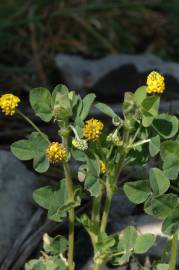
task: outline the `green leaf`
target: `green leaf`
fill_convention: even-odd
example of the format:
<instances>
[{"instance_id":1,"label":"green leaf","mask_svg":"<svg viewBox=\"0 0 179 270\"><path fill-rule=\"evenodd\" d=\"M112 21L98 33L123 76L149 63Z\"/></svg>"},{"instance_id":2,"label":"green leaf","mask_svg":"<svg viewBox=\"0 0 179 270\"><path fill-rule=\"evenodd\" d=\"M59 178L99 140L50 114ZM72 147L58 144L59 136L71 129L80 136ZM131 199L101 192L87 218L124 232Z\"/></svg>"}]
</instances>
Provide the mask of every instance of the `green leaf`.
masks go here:
<instances>
[{"instance_id":1,"label":"green leaf","mask_svg":"<svg viewBox=\"0 0 179 270\"><path fill-rule=\"evenodd\" d=\"M165 234L169 235L173 235L179 228L179 207L178 207L172 212L171 213L164 221L162 227L162 232Z\"/></svg>"},{"instance_id":2,"label":"green leaf","mask_svg":"<svg viewBox=\"0 0 179 270\"><path fill-rule=\"evenodd\" d=\"M130 252L126 253L124 255L120 256L116 256L112 257L112 262L111 260L112 265L123 265L129 262L129 261L131 254Z\"/></svg>"},{"instance_id":3,"label":"green leaf","mask_svg":"<svg viewBox=\"0 0 179 270\"><path fill-rule=\"evenodd\" d=\"M58 120L65 120L71 116L72 114L72 103L70 99L70 94L67 87L61 83L54 88L52 95L52 102L53 112Z\"/></svg>"},{"instance_id":4,"label":"green leaf","mask_svg":"<svg viewBox=\"0 0 179 270\"><path fill-rule=\"evenodd\" d=\"M95 263L100 264L102 262L106 261L110 258L111 254L111 249L115 244L115 237L110 235L110 236L105 233L100 233L98 236L98 241L95 245L95 254L94 259Z\"/></svg>"},{"instance_id":5,"label":"green leaf","mask_svg":"<svg viewBox=\"0 0 179 270\"><path fill-rule=\"evenodd\" d=\"M151 248L154 243L156 239L154 235L152 234L143 234L145 235L141 235L137 237L134 248L134 252L138 254L142 254L146 252Z\"/></svg>"},{"instance_id":6,"label":"green leaf","mask_svg":"<svg viewBox=\"0 0 179 270\"><path fill-rule=\"evenodd\" d=\"M103 113L107 115L108 115L108 116L113 118L114 117L118 115L107 105L103 103L97 103L96 102L95 107Z\"/></svg>"},{"instance_id":7,"label":"green leaf","mask_svg":"<svg viewBox=\"0 0 179 270\"><path fill-rule=\"evenodd\" d=\"M79 217L77 217L77 221L81 224L82 224L85 230L87 231L91 238L97 237L96 236L96 230L94 229L94 225L91 220L88 216L87 214L83 214Z\"/></svg>"},{"instance_id":8,"label":"green leaf","mask_svg":"<svg viewBox=\"0 0 179 270\"><path fill-rule=\"evenodd\" d=\"M91 93L87 95L86 95L82 101L83 105L82 112L81 110L80 118L83 120L87 117L89 112L96 97L96 95L92 93Z\"/></svg>"},{"instance_id":9,"label":"green leaf","mask_svg":"<svg viewBox=\"0 0 179 270\"><path fill-rule=\"evenodd\" d=\"M162 171L157 168L151 168L149 174L149 179L151 187L154 193L160 195L166 192L168 189L170 185L170 182L166 176Z\"/></svg>"},{"instance_id":10,"label":"green leaf","mask_svg":"<svg viewBox=\"0 0 179 270\"><path fill-rule=\"evenodd\" d=\"M60 222L61 221L65 218L67 213L65 212L67 211L69 207L68 202L68 195L67 193L65 179L62 179L56 187L54 187L52 197L51 195L51 200L48 207L48 218L54 221Z\"/></svg>"},{"instance_id":11,"label":"green leaf","mask_svg":"<svg viewBox=\"0 0 179 270\"><path fill-rule=\"evenodd\" d=\"M58 269L60 265L57 265L53 260L49 259L45 262L44 261L45 267L45 269L48 270L58 270Z\"/></svg>"},{"instance_id":12,"label":"green leaf","mask_svg":"<svg viewBox=\"0 0 179 270\"><path fill-rule=\"evenodd\" d=\"M146 98L147 94L146 90L146 86L142 86L140 87L135 91L134 95L135 101L137 105L141 105L145 98Z\"/></svg>"},{"instance_id":13,"label":"green leaf","mask_svg":"<svg viewBox=\"0 0 179 270\"><path fill-rule=\"evenodd\" d=\"M36 171L40 173L43 173L47 171L50 165L48 160L46 156L47 155L42 154L40 155L36 155L34 158L33 163L33 167L35 170Z\"/></svg>"},{"instance_id":14,"label":"green leaf","mask_svg":"<svg viewBox=\"0 0 179 270\"><path fill-rule=\"evenodd\" d=\"M159 104L160 104L160 100L159 96L148 96L143 100L142 105L143 111L142 122L142 123L144 127L147 127L151 125L154 119L158 114Z\"/></svg>"},{"instance_id":15,"label":"green leaf","mask_svg":"<svg viewBox=\"0 0 179 270\"><path fill-rule=\"evenodd\" d=\"M132 92L125 92L123 106L123 111L125 116L129 115L130 116L135 113L135 108L136 110L134 95Z\"/></svg>"},{"instance_id":16,"label":"green leaf","mask_svg":"<svg viewBox=\"0 0 179 270\"><path fill-rule=\"evenodd\" d=\"M152 215L160 219L163 219L170 215L170 214L176 206L177 204L177 195L171 194L162 194L164 195L157 196L153 196L147 199L147 200L144 205L144 209L147 214Z\"/></svg>"},{"instance_id":17,"label":"green leaf","mask_svg":"<svg viewBox=\"0 0 179 270\"><path fill-rule=\"evenodd\" d=\"M11 152L20 160L29 160L33 159L34 155L34 150L32 144L28 141L30 140L22 139L24 140L20 140L15 142L11 145Z\"/></svg>"},{"instance_id":18,"label":"green leaf","mask_svg":"<svg viewBox=\"0 0 179 270\"><path fill-rule=\"evenodd\" d=\"M46 154L46 150L48 146L48 137L44 134L44 135L47 139L47 141L40 133L36 132L33 132L29 137L28 139L24 140L20 140L16 142L11 145L11 150L12 152L18 159L23 160L27 160L34 159L33 163L34 167L35 170L40 173L47 171L49 167L49 162L47 159Z\"/></svg>"},{"instance_id":19,"label":"green leaf","mask_svg":"<svg viewBox=\"0 0 179 270\"><path fill-rule=\"evenodd\" d=\"M156 117L158 114L159 105L160 101L160 97L158 96L148 96L143 100L142 105L142 106L144 110L145 111L149 113L154 117Z\"/></svg>"},{"instance_id":20,"label":"green leaf","mask_svg":"<svg viewBox=\"0 0 179 270\"><path fill-rule=\"evenodd\" d=\"M65 95L65 96L69 94L69 90L68 90L67 86L66 86L62 84L57 84L59 85L56 85L52 93L52 107L54 106L56 101L57 95L61 96Z\"/></svg>"},{"instance_id":21,"label":"green leaf","mask_svg":"<svg viewBox=\"0 0 179 270\"><path fill-rule=\"evenodd\" d=\"M62 235L57 235L57 236L53 238L51 237L47 234L45 234L43 238L43 245L44 249L46 252L52 254L50 255L55 255L62 254L67 250L68 242L65 237L61 236Z\"/></svg>"},{"instance_id":22,"label":"green leaf","mask_svg":"<svg viewBox=\"0 0 179 270\"><path fill-rule=\"evenodd\" d=\"M169 265L167 264L159 264L156 266L156 270L169 270Z\"/></svg>"},{"instance_id":23,"label":"green leaf","mask_svg":"<svg viewBox=\"0 0 179 270\"><path fill-rule=\"evenodd\" d=\"M147 180L137 180L139 181L128 182L124 184L124 191L126 195L129 199L132 202L138 204L143 203L148 197L151 191L150 190L149 184Z\"/></svg>"},{"instance_id":24,"label":"green leaf","mask_svg":"<svg viewBox=\"0 0 179 270\"><path fill-rule=\"evenodd\" d=\"M91 154L93 153L89 154L88 153L88 157L86 154L86 160L89 171L90 174L96 176L94 177L98 178L100 174L100 162L99 157L95 154Z\"/></svg>"},{"instance_id":25,"label":"green leaf","mask_svg":"<svg viewBox=\"0 0 179 270\"><path fill-rule=\"evenodd\" d=\"M46 209L48 209L51 201L51 199L53 195L53 187L51 186L45 186L47 187L42 187L38 189L33 192L33 198L37 204L38 204L42 207Z\"/></svg>"},{"instance_id":26,"label":"green leaf","mask_svg":"<svg viewBox=\"0 0 179 270\"><path fill-rule=\"evenodd\" d=\"M121 244L125 250L125 251L129 251L134 248L135 243L138 236L137 237L137 232L134 226L129 226L125 229L124 229L122 238L121 240Z\"/></svg>"},{"instance_id":27,"label":"green leaf","mask_svg":"<svg viewBox=\"0 0 179 270\"><path fill-rule=\"evenodd\" d=\"M81 190L79 186L75 187L74 188L74 200L69 201L68 197L68 193L66 187L66 180L64 179L62 180L61 180L57 186L56 186L52 196L51 199L48 209L48 218L55 221L59 222L63 220L66 216L67 215L67 211L80 205L81 201Z\"/></svg>"},{"instance_id":28,"label":"green leaf","mask_svg":"<svg viewBox=\"0 0 179 270\"><path fill-rule=\"evenodd\" d=\"M86 154L82 151L72 148L71 147L71 152L72 156L75 160L84 162L85 158L86 158Z\"/></svg>"},{"instance_id":29,"label":"green leaf","mask_svg":"<svg viewBox=\"0 0 179 270\"><path fill-rule=\"evenodd\" d=\"M142 117L142 125L145 127L149 127L152 123L154 119L154 115L153 117L149 112L145 111L144 110Z\"/></svg>"},{"instance_id":30,"label":"green leaf","mask_svg":"<svg viewBox=\"0 0 179 270\"><path fill-rule=\"evenodd\" d=\"M68 269L67 262L66 258L60 254L60 257L58 256L59 257L55 256L53 257L53 261L56 265L58 267L54 270L60 270L58 269L62 270L66 270ZM52 270L50 269L45 269L48 270Z\"/></svg>"},{"instance_id":31,"label":"green leaf","mask_svg":"<svg viewBox=\"0 0 179 270\"><path fill-rule=\"evenodd\" d=\"M179 142L177 141L167 141L161 144L161 149L160 154L163 161L163 169L165 173L169 178L170 179L176 179L178 175L179 169L179 154L178 156L179 150Z\"/></svg>"},{"instance_id":32,"label":"green leaf","mask_svg":"<svg viewBox=\"0 0 179 270\"><path fill-rule=\"evenodd\" d=\"M85 179L85 189L89 191L92 197L93 196L97 197L101 194L103 185L102 184L101 179L94 176L90 174L88 174Z\"/></svg>"},{"instance_id":33,"label":"green leaf","mask_svg":"<svg viewBox=\"0 0 179 270\"><path fill-rule=\"evenodd\" d=\"M160 151L160 137L161 136L157 135L156 136L151 138L149 144L149 151L151 156L153 157L157 155Z\"/></svg>"},{"instance_id":34,"label":"green leaf","mask_svg":"<svg viewBox=\"0 0 179 270\"><path fill-rule=\"evenodd\" d=\"M36 115L40 117L43 121L48 122L52 119L52 112L51 99L51 94L49 90L45 88L41 87L37 88L35 88L30 91L30 103Z\"/></svg>"},{"instance_id":35,"label":"green leaf","mask_svg":"<svg viewBox=\"0 0 179 270\"><path fill-rule=\"evenodd\" d=\"M25 264L25 270L46 270L45 266L42 260L39 259L39 260L34 259Z\"/></svg>"},{"instance_id":36,"label":"green leaf","mask_svg":"<svg viewBox=\"0 0 179 270\"><path fill-rule=\"evenodd\" d=\"M178 130L178 120L176 116L170 115L166 113L161 113L163 114L158 115L154 121L153 120L152 126L157 133L163 138L167 139L172 137L175 136Z\"/></svg>"},{"instance_id":37,"label":"green leaf","mask_svg":"<svg viewBox=\"0 0 179 270\"><path fill-rule=\"evenodd\" d=\"M43 187L34 191L33 196L34 200L42 207L48 210L48 216L51 220L60 222L61 221L65 218L68 210L75 207L79 206L81 202L81 188L77 186L78 187L74 187L74 201L69 201L67 192L66 187L65 179L62 179L57 185L53 187L49 186Z\"/></svg>"}]
</instances>

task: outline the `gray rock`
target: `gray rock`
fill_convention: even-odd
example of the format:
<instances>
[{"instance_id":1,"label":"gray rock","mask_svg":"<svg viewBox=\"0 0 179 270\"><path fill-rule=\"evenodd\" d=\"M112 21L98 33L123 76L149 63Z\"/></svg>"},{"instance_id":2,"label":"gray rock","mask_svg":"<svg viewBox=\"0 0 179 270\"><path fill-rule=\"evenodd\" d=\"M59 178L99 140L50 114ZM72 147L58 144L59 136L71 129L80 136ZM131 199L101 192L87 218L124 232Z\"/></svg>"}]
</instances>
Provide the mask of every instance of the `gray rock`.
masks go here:
<instances>
[{"instance_id":1,"label":"gray rock","mask_svg":"<svg viewBox=\"0 0 179 270\"><path fill-rule=\"evenodd\" d=\"M28 222L34 211L34 206L32 200L32 193L37 184L36 178L34 174L27 170L25 166L13 156L10 152L1 150L0 153L0 251L1 249L0 258L0 262L1 262L11 247L14 241Z\"/></svg>"},{"instance_id":2,"label":"gray rock","mask_svg":"<svg viewBox=\"0 0 179 270\"><path fill-rule=\"evenodd\" d=\"M117 193L116 192L113 196L111 204L110 214L109 216L109 220L114 220L119 218L119 216L121 217L126 216L130 216L135 209L136 207L136 205L129 201L129 200L125 195Z\"/></svg>"},{"instance_id":3,"label":"gray rock","mask_svg":"<svg viewBox=\"0 0 179 270\"><path fill-rule=\"evenodd\" d=\"M142 74L150 72L152 70L157 70L165 75L172 76L179 84L179 64L174 62L170 62L164 61L155 55L150 53L146 53L138 55L121 54L117 54L109 55L103 58L97 59L87 59L80 56L74 55L70 55L61 53L56 55L55 60L56 65L61 72L66 82L70 88L77 90L81 90L85 88L89 89L98 83L102 79L106 77L107 79L103 84L103 88L101 91L108 88L108 86L112 88L112 78L118 78L118 88L115 89L116 93L122 85L124 78L132 88L136 86L132 84L136 81L138 74ZM108 74L112 72L115 73L112 77ZM123 70L122 67L127 67ZM132 90L130 89L122 89L125 90Z\"/></svg>"}]
</instances>

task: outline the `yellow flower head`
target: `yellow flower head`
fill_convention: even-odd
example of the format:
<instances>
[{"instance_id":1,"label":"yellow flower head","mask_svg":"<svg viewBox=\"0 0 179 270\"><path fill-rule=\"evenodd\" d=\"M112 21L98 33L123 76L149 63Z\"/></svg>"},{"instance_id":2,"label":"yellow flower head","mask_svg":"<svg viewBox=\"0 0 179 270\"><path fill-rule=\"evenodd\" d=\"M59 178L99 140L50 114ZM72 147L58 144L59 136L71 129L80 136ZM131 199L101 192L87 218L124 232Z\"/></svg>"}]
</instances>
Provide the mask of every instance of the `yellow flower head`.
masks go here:
<instances>
[{"instance_id":1,"label":"yellow flower head","mask_svg":"<svg viewBox=\"0 0 179 270\"><path fill-rule=\"evenodd\" d=\"M87 140L93 140L93 141L97 139L98 139L101 134L102 130L104 126L102 122L96 119L92 118L92 119L86 121L85 123L85 127L83 129L83 135L86 139Z\"/></svg>"},{"instance_id":2,"label":"yellow flower head","mask_svg":"<svg viewBox=\"0 0 179 270\"><path fill-rule=\"evenodd\" d=\"M20 101L19 97L16 96L12 94L5 94L0 97L0 107L3 113L7 116L11 116L15 114L16 108L17 108Z\"/></svg>"},{"instance_id":3,"label":"yellow flower head","mask_svg":"<svg viewBox=\"0 0 179 270\"><path fill-rule=\"evenodd\" d=\"M165 86L164 77L162 75L155 71L153 71L148 75L147 80L147 90L146 88L147 93L151 94L152 93L163 93L164 89L165 91Z\"/></svg>"},{"instance_id":4,"label":"yellow flower head","mask_svg":"<svg viewBox=\"0 0 179 270\"><path fill-rule=\"evenodd\" d=\"M48 147L46 151L46 154L48 159L50 163L59 163L61 161L66 160L67 156L66 149L62 146L64 145L57 143L59 142L52 142Z\"/></svg>"},{"instance_id":5,"label":"yellow flower head","mask_svg":"<svg viewBox=\"0 0 179 270\"><path fill-rule=\"evenodd\" d=\"M101 174L105 174L106 172L106 167L105 163L101 160L100 161L100 172Z\"/></svg>"}]
</instances>

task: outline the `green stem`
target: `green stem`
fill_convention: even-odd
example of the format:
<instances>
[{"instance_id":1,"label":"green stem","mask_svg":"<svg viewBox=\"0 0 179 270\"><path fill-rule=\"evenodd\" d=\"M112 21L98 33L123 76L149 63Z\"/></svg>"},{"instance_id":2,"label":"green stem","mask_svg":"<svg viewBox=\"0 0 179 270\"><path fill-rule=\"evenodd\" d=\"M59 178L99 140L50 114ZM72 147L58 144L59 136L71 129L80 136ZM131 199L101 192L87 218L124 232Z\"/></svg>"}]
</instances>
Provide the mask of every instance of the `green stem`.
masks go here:
<instances>
[{"instance_id":1,"label":"green stem","mask_svg":"<svg viewBox=\"0 0 179 270\"><path fill-rule=\"evenodd\" d=\"M94 270L101 270L102 268L102 264L95 264L94 266Z\"/></svg>"},{"instance_id":2,"label":"green stem","mask_svg":"<svg viewBox=\"0 0 179 270\"><path fill-rule=\"evenodd\" d=\"M101 200L101 195L97 197L95 197L94 196L93 201L92 212L91 219L94 229L96 236L98 236L99 226L100 220L100 216Z\"/></svg>"},{"instance_id":3,"label":"green stem","mask_svg":"<svg viewBox=\"0 0 179 270\"><path fill-rule=\"evenodd\" d=\"M136 147L144 144L150 142L151 139L148 139L140 141L128 146L128 148L135 148Z\"/></svg>"},{"instance_id":4,"label":"green stem","mask_svg":"<svg viewBox=\"0 0 179 270\"><path fill-rule=\"evenodd\" d=\"M44 133L35 125L36 124L32 122L31 119L18 110L17 109L17 113L27 121L40 135L49 143L48 137L46 137Z\"/></svg>"},{"instance_id":5,"label":"green stem","mask_svg":"<svg viewBox=\"0 0 179 270\"><path fill-rule=\"evenodd\" d=\"M68 246L68 268L69 270L73 270L74 268L73 260L74 254L74 233L75 217L75 213L74 208L73 208L68 211L69 215L69 234L68 241L69 239ZM69 202L73 202L74 200L74 192L72 179L71 172L70 168L67 162L63 162L64 171L65 175L66 183L68 194L68 200ZM66 137L63 137L63 143L65 147L67 150L68 142Z\"/></svg>"},{"instance_id":6,"label":"green stem","mask_svg":"<svg viewBox=\"0 0 179 270\"><path fill-rule=\"evenodd\" d=\"M108 218L109 213L110 209L112 196L112 192L110 188L109 184L107 181L106 186L106 196L105 205L102 217L101 226L101 233L105 232L106 230ZM107 179L108 182L109 180Z\"/></svg>"},{"instance_id":7,"label":"green stem","mask_svg":"<svg viewBox=\"0 0 179 270\"><path fill-rule=\"evenodd\" d=\"M175 270L176 268L176 264L177 252L178 236L178 230L173 236L171 244L171 253L169 263L169 270Z\"/></svg>"}]
</instances>

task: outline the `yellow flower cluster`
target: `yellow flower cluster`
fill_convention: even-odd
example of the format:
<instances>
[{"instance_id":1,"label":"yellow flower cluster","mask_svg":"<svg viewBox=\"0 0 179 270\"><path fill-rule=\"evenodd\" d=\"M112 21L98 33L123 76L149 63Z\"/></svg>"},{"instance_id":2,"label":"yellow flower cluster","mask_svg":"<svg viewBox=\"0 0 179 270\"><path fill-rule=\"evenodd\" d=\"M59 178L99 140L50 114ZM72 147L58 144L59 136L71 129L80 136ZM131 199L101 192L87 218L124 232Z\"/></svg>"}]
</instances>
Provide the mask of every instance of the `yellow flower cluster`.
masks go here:
<instances>
[{"instance_id":1,"label":"yellow flower cluster","mask_svg":"<svg viewBox=\"0 0 179 270\"><path fill-rule=\"evenodd\" d=\"M63 145L57 142L52 142L48 147L46 151L47 157L50 163L54 163L52 164L59 163L61 161L66 160L67 156L66 150L63 146Z\"/></svg>"},{"instance_id":2,"label":"yellow flower cluster","mask_svg":"<svg viewBox=\"0 0 179 270\"><path fill-rule=\"evenodd\" d=\"M92 119L86 121L85 123L85 127L83 129L83 135L86 139L87 140L93 140L93 141L97 139L98 139L101 134L102 130L104 126L102 122L96 119L92 118Z\"/></svg>"},{"instance_id":3,"label":"yellow flower cluster","mask_svg":"<svg viewBox=\"0 0 179 270\"><path fill-rule=\"evenodd\" d=\"M165 86L164 77L159 73L155 71L153 71L148 75L147 80L147 90L146 88L147 93L151 94L152 93L163 93L164 89L165 91Z\"/></svg>"},{"instance_id":4,"label":"yellow flower cluster","mask_svg":"<svg viewBox=\"0 0 179 270\"><path fill-rule=\"evenodd\" d=\"M16 96L12 94L5 94L0 97L0 107L3 113L7 116L11 116L15 114L16 108L17 108L20 101L19 97Z\"/></svg>"},{"instance_id":5,"label":"yellow flower cluster","mask_svg":"<svg viewBox=\"0 0 179 270\"><path fill-rule=\"evenodd\" d=\"M106 172L106 167L105 163L101 160L100 161L100 172L101 174L105 174Z\"/></svg>"}]
</instances>

